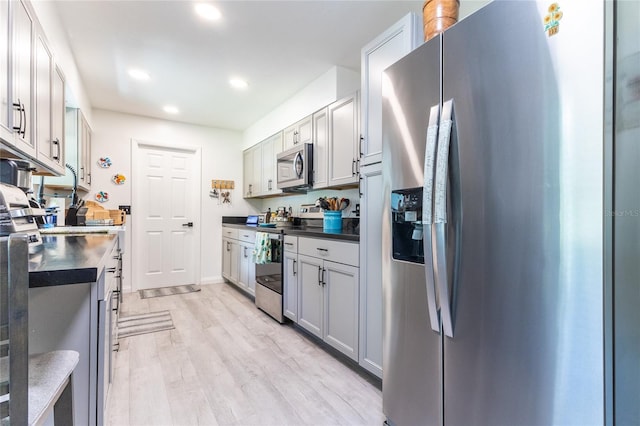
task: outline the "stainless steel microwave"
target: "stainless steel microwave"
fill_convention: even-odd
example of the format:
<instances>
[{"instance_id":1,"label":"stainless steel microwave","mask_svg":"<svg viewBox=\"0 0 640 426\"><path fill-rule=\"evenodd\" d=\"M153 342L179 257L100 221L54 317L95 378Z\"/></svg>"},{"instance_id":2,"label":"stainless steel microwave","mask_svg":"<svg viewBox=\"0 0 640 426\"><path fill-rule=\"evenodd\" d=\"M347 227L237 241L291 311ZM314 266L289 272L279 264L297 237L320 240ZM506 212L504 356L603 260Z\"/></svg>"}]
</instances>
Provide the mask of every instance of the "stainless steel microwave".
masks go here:
<instances>
[{"instance_id":1,"label":"stainless steel microwave","mask_svg":"<svg viewBox=\"0 0 640 426\"><path fill-rule=\"evenodd\" d=\"M305 143L292 148L277 154L277 187L285 192L303 192L311 188L313 183L313 145L309 143Z\"/></svg>"}]
</instances>

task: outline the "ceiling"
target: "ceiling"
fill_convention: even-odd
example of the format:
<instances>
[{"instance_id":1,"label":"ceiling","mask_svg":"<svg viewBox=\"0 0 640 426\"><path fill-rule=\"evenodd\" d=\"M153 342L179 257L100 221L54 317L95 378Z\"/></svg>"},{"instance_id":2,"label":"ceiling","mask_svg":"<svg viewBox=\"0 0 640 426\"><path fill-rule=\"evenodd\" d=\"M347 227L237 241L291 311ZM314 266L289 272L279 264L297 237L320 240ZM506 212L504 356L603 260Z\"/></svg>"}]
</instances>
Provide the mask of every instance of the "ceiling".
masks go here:
<instances>
[{"instance_id":1,"label":"ceiling","mask_svg":"<svg viewBox=\"0 0 640 426\"><path fill-rule=\"evenodd\" d=\"M359 72L361 48L407 13L413 11L420 16L423 1L331 1L255 1L233 0L213 2L223 15L218 22L205 22L194 13L194 2L181 0L165 1L122 1L69 0L55 2L91 104L96 108L228 129L244 130L336 64ZM134 81L127 73L131 67L147 70L151 77L148 81ZM238 77L248 80L249 88L242 90L232 89L229 84L230 77ZM180 112L174 116L161 110L167 103L176 106Z\"/></svg>"}]
</instances>

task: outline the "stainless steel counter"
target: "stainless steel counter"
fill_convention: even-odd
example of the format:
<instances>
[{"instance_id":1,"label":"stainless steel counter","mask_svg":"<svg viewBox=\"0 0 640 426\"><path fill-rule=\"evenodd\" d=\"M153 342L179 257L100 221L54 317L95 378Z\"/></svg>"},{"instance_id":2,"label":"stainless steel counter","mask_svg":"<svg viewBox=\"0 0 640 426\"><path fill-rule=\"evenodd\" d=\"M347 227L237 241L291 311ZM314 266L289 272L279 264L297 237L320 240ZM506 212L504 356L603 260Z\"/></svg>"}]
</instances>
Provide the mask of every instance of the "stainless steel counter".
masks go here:
<instances>
[{"instance_id":1,"label":"stainless steel counter","mask_svg":"<svg viewBox=\"0 0 640 426\"><path fill-rule=\"evenodd\" d=\"M29 287L43 287L79 283L89 283L97 281L98 273L104 265L113 246L117 241L118 236L114 234L88 234L86 235L42 235L43 243L43 249L36 253L29 256Z\"/></svg>"}]
</instances>

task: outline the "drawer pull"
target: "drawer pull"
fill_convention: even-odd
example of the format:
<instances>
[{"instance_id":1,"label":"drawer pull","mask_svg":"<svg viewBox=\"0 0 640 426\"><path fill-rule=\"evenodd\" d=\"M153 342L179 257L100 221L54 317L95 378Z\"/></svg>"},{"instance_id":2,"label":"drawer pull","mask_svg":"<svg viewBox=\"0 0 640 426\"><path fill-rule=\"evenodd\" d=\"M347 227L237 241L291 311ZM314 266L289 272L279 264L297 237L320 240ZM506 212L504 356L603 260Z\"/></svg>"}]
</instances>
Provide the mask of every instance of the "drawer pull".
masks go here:
<instances>
[{"instance_id":1,"label":"drawer pull","mask_svg":"<svg viewBox=\"0 0 640 426\"><path fill-rule=\"evenodd\" d=\"M294 244L293 243L285 242L285 245L289 246L293 246Z\"/></svg>"},{"instance_id":2,"label":"drawer pull","mask_svg":"<svg viewBox=\"0 0 640 426\"><path fill-rule=\"evenodd\" d=\"M115 273L117 269L118 268L112 267L114 268L106 268L106 272L111 273Z\"/></svg>"}]
</instances>

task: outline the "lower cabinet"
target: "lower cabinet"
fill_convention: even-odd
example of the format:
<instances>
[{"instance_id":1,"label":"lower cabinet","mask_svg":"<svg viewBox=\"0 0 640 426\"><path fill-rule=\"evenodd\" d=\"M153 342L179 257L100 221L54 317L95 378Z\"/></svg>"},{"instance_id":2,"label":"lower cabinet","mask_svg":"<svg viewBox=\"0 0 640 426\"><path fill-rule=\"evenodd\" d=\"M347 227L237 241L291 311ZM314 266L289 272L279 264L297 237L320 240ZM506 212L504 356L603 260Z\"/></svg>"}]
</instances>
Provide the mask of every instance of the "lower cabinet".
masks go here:
<instances>
[{"instance_id":1,"label":"lower cabinet","mask_svg":"<svg viewBox=\"0 0 640 426\"><path fill-rule=\"evenodd\" d=\"M359 357L359 289L358 244L326 240L299 238L298 265L298 325L312 334L322 339L328 344L358 362ZM351 265L337 262L335 260L355 263Z\"/></svg>"},{"instance_id":2,"label":"lower cabinet","mask_svg":"<svg viewBox=\"0 0 640 426\"><path fill-rule=\"evenodd\" d=\"M255 241L255 232L223 227L223 231L222 248L222 274L223 278L237 286L251 295L255 296L255 262L253 252Z\"/></svg>"},{"instance_id":3,"label":"lower cabinet","mask_svg":"<svg viewBox=\"0 0 640 426\"><path fill-rule=\"evenodd\" d=\"M295 322L298 322L298 273L299 269L297 247L297 237L285 236L284 241L283 268L284 281L283 282L283 308L284 316Z\"/></svg>"},{"instance_id":4,"label":"lower cabinet","mask_svg":"<svg viewBox=\"0 0 640 426\"><path fill-rule=\"evenodd\" d=\"M223 239L223 268L222 273L223 277L230 281L237 282L239 279L239 243L237 240L227 239Z\"/></svg>"},{"instance_id":5,"label":"lower cabinet","mask_svg":"<svg viewBox=\"0 0 640 426\"><path fill-rule=\"evenodd\" d=\"M255 281L256 277L255 272L255 264L253 254L254 244L244 242L240 242L239 247L239 276L238 285L255 297Z\"/></svg>"}]
</instances>

